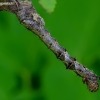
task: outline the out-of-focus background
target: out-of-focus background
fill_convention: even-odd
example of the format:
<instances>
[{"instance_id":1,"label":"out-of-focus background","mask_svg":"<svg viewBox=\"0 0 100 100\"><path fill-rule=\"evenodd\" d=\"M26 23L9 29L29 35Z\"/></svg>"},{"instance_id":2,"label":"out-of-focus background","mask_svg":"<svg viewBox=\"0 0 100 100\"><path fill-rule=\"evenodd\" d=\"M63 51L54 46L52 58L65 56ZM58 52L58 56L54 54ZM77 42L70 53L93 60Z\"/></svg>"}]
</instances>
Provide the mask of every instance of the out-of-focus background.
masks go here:
<instances>
[{"instance_id":1,"label":"out-of-focus background","mask_svg":"<svg viewBox=\"0 0 100 100\"><path fill-rule=\"evenodd\" d=\"M69 70L66 70L65 67L61 61L57 60L54 54L42 43L38 37L28 30L22 25L19 22L15 15L12 14L8 12L0 12L0 100L100 100L100 88L97 92L93 93L92 93L88 91L87 86L82 83L82 79L79 77L73 72ZM50 13L47 13L38 2L38 0L33 0L33 3L39 14L44 18L46 25L45 27L50 31L52 36L56 38L62 46L66 48L71 56L76 57L78 61L92 70L99 75L100 75L100 23L100 0L57 0L57 3L54 12Z\"/></svg>"}]
</instances>

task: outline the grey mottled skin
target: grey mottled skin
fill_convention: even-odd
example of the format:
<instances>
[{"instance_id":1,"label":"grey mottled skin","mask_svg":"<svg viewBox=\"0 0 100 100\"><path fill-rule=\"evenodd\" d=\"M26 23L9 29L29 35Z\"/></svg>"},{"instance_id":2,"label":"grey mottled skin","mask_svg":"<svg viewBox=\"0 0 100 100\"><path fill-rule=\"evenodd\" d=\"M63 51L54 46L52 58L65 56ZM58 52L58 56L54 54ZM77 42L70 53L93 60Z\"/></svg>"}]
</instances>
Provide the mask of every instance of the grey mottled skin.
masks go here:
<instances>
[{"instance_id":1,"label":"grey mottled skin","mask_svg":"<svg viewBox=\"0 0 100 100\"><path fill-rule=\"evenodd\" d=\"M24 0L26 1L18 0L13 0L14 4L13 6L5 7L0 7L0 10L6 10L11 12L15 14L19 20L21 24L22 24L28 29L37 35L46 46L55 54L57 58L61 60L65 65L67 69L73 70L78 76L82 77L83 84L84 83L85 83L90 91L92 92L96 92L98 90L99 86L98 82L99 78L99 77L87 68L78 62L77 62L75 58L71 57L66 50L66 49L59 45L59 44L56 39L55 39L51 36L49 31L44 28L45 24L44 20L43 19L36 11L30 0Z\"/></svg>"}]
</instances>

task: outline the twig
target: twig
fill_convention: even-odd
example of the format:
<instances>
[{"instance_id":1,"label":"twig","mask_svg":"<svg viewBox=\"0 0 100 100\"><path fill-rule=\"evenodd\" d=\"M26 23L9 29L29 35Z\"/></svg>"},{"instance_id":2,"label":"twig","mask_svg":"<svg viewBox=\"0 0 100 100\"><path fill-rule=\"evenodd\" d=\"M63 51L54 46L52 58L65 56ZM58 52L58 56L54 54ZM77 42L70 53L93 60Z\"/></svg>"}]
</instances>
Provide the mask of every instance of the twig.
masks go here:
<instances>
[{"instance_id":1,"label":"twig","mask_svg":"<svg viewBox=\"0 0 100 100\"><path fill-rule=\"evenodd\" d=\"M8 1L13 3L13 5L1 5L0 8L1 11L5 10L13 13L16 15L20 22L22 24L28 29L37 35L51 51L55 54L58 59L60 59L65 65L67 70L68 69L73 70L78 76L82 77L83 83L85 83L90 91L92 92L96 92L98 90L99 86L98 82L99 78L99 76L98 76L87 68L81 64L77 61L76 60L76 59L70 56L66 50L66 49L60 46L56 39L55 39L51 36L49 31L44 28L45 23L44 22L43 18L41 17L40 16L36 11L30 0L24 0L26 1L18 0L10 0Z\"/></svg>"}]
</instances>

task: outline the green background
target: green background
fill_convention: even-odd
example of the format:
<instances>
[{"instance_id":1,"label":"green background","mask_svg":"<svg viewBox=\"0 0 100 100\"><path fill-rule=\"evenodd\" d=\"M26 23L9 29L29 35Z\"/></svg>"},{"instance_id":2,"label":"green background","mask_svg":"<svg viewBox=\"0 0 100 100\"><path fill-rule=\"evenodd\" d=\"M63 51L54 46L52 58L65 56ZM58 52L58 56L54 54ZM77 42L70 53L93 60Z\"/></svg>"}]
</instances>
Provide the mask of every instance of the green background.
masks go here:
<instances>
[{"instance_id":1,"label":"green background","mask_svg":"<svg viewBox=\"0 0 100 100\"><path fill-rule=\"evenodd\" d=\"M73 71L67 70L66 70L64 65L61 61L57 60L54 54L42 43L38 37L28 30L22 25L19 22L15 15L11 13L7 12L0 12L0 100L100 100L100 90L94 93L88 91L87 86L82 83L81 78L76 75ZM49 14L46 10L44 10L37 0L33 0L33 3L39 14L44 18L46 25L45 27L50 31L52 36L57 39L62 46L66 48L71 56L75 57L78 61L92 70L100 76L100 38L100 0L57 0L56 8L55 8L54 12Z\"/></svg>"}]
</instances>

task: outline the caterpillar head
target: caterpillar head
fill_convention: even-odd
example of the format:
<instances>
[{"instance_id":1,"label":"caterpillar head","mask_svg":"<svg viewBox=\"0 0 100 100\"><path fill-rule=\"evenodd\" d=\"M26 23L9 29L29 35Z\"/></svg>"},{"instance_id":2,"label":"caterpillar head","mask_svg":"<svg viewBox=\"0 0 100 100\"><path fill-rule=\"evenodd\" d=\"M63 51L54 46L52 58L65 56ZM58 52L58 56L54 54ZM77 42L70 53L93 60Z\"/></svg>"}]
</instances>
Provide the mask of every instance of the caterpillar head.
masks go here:
<instances>
[{"instance_id":1,"label":"caterpillar head","mask_svg":"<svg viewBox=\"0 0 100 100\"><path fill-rule=\"evenodd\" d=\"M83 83L86 83L89 90L89 91L94 92L96 92L98 90L99 86L98 79L98 76L96 80L96 78L92 78L84 77L83 79Z\"/></svg>"}]
</instances>

